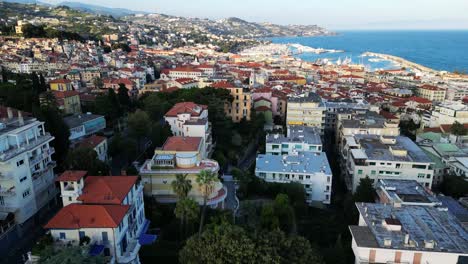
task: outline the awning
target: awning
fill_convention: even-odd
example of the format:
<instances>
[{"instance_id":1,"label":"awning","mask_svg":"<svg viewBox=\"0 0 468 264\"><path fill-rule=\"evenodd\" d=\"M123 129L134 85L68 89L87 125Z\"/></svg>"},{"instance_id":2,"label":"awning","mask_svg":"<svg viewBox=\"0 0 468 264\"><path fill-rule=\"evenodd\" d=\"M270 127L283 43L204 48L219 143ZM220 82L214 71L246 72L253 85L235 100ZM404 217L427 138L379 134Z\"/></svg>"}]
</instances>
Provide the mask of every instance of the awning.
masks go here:
<instances>
[{"instance_id":1,"label":"awning","mask_svg":"<svg viewBox=\"0 0 468 264\"><path fill-rule=\"evenodd\" d=\"M89 255L92 256L96 256L100 255L103 251L104 250L104 246L102 245L98 245L94 244L96 245L92 245L89 251Z\"/></svg>"},{"instance_id":2,"label":"awning","mask_svg":"<svg viewBox=\"0 0 468 264\"><path fill-rule=\"evenodd\" d=\"M140 234L139 241L138 239L140 245L148 245L152 244L156 241L157 237L157 235L147 234L142 234L141 236Z\"/></svg>"}]
</instances>

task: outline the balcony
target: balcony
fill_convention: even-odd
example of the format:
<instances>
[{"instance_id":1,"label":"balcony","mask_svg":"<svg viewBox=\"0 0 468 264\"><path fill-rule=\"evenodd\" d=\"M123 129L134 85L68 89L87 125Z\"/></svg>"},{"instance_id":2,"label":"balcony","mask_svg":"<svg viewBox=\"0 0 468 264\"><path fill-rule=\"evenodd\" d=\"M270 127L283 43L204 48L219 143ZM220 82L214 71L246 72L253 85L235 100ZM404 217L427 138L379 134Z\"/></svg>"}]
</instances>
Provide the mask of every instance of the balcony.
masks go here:
<instances>
[{"instance_id":1,"label":"balcony","mask_svg":"<svg viewBox=\"0 0 468 264\"><path fill-rule=\"evenodd\" d=\"M41 136L36 139L29 141L29 144L24 143L19 146L19 147L15 146L12 148L0 154L0 161L4 162L26 151L29 151L33 149L39 145L52 140L54 138L49 134L51 133L45 133L45 135Z\"/></svg>"},{"instance_id":2,"label":"balcony","mask_svg":"<svg viewBox=\"0 0 468 264\"><path fill-rule=\"evenodd\" d=\"M10 188L5 188L0 186L0 196L9 197L14 196L16 195L16 191L14 186Z\"/></svg>"},{"instance_id":3,"label":"balcony","mask_svg":"<svg viewBox=\"0 0 468 264\"><path fill-rule=\"evenodd\" d=\"M117 262L120 263L129 263L136 259L138 257L138 253L140 249L141 245L139 244L137 239L135 239L130 241L124 254L117 257Z\"/></svg>"}]
</instances>

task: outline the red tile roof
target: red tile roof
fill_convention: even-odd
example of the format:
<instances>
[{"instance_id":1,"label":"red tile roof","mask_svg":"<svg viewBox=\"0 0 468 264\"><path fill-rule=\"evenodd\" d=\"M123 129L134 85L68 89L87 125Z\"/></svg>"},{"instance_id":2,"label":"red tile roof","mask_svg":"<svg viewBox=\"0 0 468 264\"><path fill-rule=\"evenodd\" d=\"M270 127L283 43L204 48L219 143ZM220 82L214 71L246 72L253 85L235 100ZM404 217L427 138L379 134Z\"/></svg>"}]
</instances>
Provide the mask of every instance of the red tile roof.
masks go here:
<instances>
[{"instance_id":1,"label":"red tile roof","mask_svg":"<svg viewBox=\"0 0 468 264\"><path fill-rule=\"evenodd\" d=\"M137 176L88 176L85 180L83 194L77 198L84 203L89 204L121 204L133 186L136 182L138 178Z\"/></svg>"},{"instance_id":2,"label":"red tile roof","mask_svg":"<svg viewBox=\"0 0 468 264\"><path fill-rule=\"evenodd\" d=\"M231 88L235 88L237 87L233 84L228 82L222 81L224 82L217 82L212 84L211 87L216 88L224 88L226 89Z\"/></svg>"},{"instance_id":3,"label":"red tile roof","mask_svg":"<svg viewBox=\"0 0 468 264\"><path fill-rule=\"evenodd\" d=\"M58 177L56 181L62 182L69 181L79 181L79 180L87 175L87 171L65 171Z\"/></svg>"},{"instance_id":4,"label":"red tile roof","mask_svg":"<svg viewBox=\"0 0 468 264\"><path fill-rule=\"evenodd\" d=\"M51 81L50 80L50 84L57 84L61 83L62 84L71 83L73 82L67 79L56 79Z\"/></svg>"},{"instance_id":5,"label":"red tile roof","mask_svg":"<svg viewBox=\"0 0 468 264\"><path fill-rule=\"evenodd\" d=\"M70 204L59 211L44 227L47 229L68 229L91 228L117 228L124 218L129 208L129 205L94 205L74 204Z\"/></svg>"},{"instance_id":6,"label":"red tile roof","mask_svg":"<svg viewBox=\"0 0 468 264\"><path fill-rule=\"evenodd\" d=\"M91 135L93 136L84 139L78 144L83 147L88 147L93 149L106 140L106 138L101 136L95 135Z\"/></svg>"},{"instance_id":7,"label":"red tile roof","mask_svg":"<svg viewBox=\"0 0 468 264\"><path fill-rule=\"evenodd\" d=\"M187 113L192 115L190 116L200 116L200 115L203 111L208 109L208 105L201 105L191 102L181 102L183 103L178 103L173 106L165 115L167 117L177 117L178 114Z\"/></svg>"},{"instance_id":8,"label":"red tile roof","mask_svg":"<svg viewBox=\"0 0 468 264\"><path fill-rule=\"evenodd\" d=\"M72 90L70 91L52 91L52 92L57 99L62 99L70 97L79 95L80 93L77 91Z\"/></svg>"},{"instance_id":9,"label":"red tile roof","mask_svg":"<svg viewBox=\"0 0 468 264\"><path fill-rule=\"evenodd\" d=\"M164 144L162 148L166 151L198 151L202 138L200 137L188 137L172 136L174 137L169 137Z\"/></svg>"}]
</instances>

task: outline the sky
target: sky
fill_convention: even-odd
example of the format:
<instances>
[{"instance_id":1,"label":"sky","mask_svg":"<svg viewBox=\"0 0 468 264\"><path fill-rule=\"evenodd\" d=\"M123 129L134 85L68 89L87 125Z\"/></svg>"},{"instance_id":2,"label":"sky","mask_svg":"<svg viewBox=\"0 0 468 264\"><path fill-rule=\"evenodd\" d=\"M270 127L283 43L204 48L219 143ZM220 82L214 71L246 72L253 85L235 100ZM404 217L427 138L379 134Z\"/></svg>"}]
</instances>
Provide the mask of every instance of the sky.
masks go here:
<instances>
[{"instance_id":1,"label":"sky","mask_svg":"<svg viewBox=\"0 0 468 264\"><path fill-rule=\"evenodd\" d=\"M278 24L316 24L333 30L356 29L468 29L468 0L163 0L76 0L80 2L111 7L115 7L181 16L217 19L232 17L238 17L245 20L255 22L270 22ZM46 0L43 2L54 3L62 2L59 0Z\"/></svg>"}]
</instances>

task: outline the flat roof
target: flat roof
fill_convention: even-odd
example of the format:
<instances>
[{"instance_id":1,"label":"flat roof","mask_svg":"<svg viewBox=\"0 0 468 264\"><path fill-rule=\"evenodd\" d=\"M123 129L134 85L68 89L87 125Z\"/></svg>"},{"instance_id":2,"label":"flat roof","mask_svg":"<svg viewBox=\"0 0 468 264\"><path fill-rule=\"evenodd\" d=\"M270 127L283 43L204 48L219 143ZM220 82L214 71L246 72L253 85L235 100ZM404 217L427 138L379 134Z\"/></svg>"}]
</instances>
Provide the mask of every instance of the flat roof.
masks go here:
<instances>
[{"instance_id":1,"label":"flat roof","mask_svg":"<svg viewBox=\"0 0 468 264\"><path fill-rule=\"evenodd\" d=\"M362 203L357 203L356 205L367 226L375 239L380 248L387 248L408 250L444 252L463 253L468 253L468 233L457 218L445 208L422 206L417 205L396 207L386 204ZM384 224L388 218L398 220L401 227L400 231L389 230ZM425 247L425 242L435 242L432 249ZM404 242L407 233L411 242L407 246ZM385 240L391 240L391 246L385 246Z\"/></svg>"},{"instance_id":2,"label":"flat roof","mask_svg":"<svg viewBox=\"0 0 468 264\"><path fill-rule=\"evenodd\" d=\"M355 135L354 137L361 147L365 152L369 160L394 161L410 162L425 163L431 163L432 161L423 150L410 139L408 137L400 136L394 137L396 143L392 144L385 144L381 141L380 136L374 135ZM394 150L407 150L407 155L402 156L392 153L391 147Z\"/></svg>"},{"instance_id":3,"label":"flat roof","mask_svg":"<svg viewBox=\"0 0 468 264\"><path fill-rule=\"evenodd\" d=\"M64 117L64 120L66 124L67 124L69 128L74 128L80 126L84 123L89 121L101 118L103 118L105 117L101 115L89 114L79 114L75 115Z\"/></svg>"},{"instance_id":4,"label":"flat roof","mask_svg":"<svg viewBox=\"0 0 468 264\"><path fill-rule=\"evenodd\" d=\"M414 180L408 180L386 179L382 179L377 182L377 187L384 189L390 198L395 201L400 201L406 203L440 203L435 196L430 192L421 184Z\"/></svg>"},{"instance_id":5,"label":"flat roof","mask_svg":"<svg viewBox=\"0 0 468 264\"><path fill-rule=\"evenodd\" d=\"M288 136L284 136L284 134L267 134L266 139L266 143L274 143L278 144L285 143L306 143L312 145L323 145L320 137L320 133L317 128L313 127L299 126L288 126Z\"/></svg>"},{"instance_id":6,"label":"flat roof","mask_svg":"<svg viewBox=\"0 0 468 264\"><path fill-rule=\"evenodd\" d=\"M321 103L322 101L322 99L318 94L310 92L304 94L288 98L288 102L302 103L306 103L310 102Z\"/></svg>"},{"instance_id":7,"label":"flat roof","mask_svg":"<svg viewBox=\"0 0 468 264\"><path fill-rule=\"evenodd\" d=\"M276 172L293 173L304 174L319 173L321 172L330 175L332 174L329 163L327 157L325 153L320 153L302 152L297 155L283 155L261 154L257 156L256 163L256 171L263 172Z\"/></svg>"}]
</instances>

